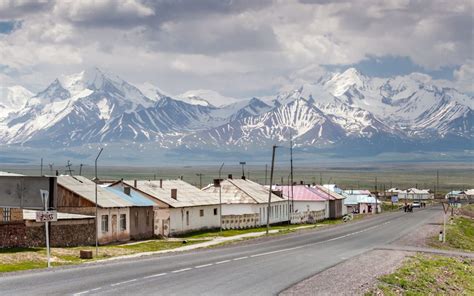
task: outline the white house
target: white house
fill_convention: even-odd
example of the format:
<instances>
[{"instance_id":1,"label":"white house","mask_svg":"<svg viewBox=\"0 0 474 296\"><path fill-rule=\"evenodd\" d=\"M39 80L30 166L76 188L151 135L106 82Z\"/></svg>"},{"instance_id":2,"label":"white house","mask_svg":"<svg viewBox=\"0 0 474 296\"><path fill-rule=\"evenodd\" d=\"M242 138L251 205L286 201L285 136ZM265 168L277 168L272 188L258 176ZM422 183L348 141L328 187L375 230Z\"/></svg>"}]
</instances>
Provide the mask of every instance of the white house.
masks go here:
<instances>
[{"instance_id":1,"label":"white house","mask_svg":"<svg viewBox=\"0 0 474 296\"><path fill-rule=\"evenodd\" d=\"M159 180L151 181L137 180L131 181L124 181L126 184L156 200L156 206L154 210L154 231L155 235L167 236L171 236L183 233L207 229L214 229L220 227L219 201L216 196L206 193L191 185L181 180Z\"/></svg>"},{"instance_id":2,"label":"white house","mask_svg":"<svg viewBox=\"0 0 474 296\"><path fill-rule=\"evenodd\" d=\"M245 228L266 225L267 221L269 190L263 186L247 179L226 179L221 182L221 188L213 184L203 188L203 192L209 193L218 198L220 193L222 204L222 227L226 229ZM272 193L271 196L270 219L271 224L283 222L289 219L288 213L289 205L287 200Z\"/></svg>"},{"instance_id":3,"label":"white house","mask_svg":"<svg viewBox=\"0 0 474 296\"><path fill-rule=\"evenodd\" d=\"M273 190L281 192L283 197L289 201L291 215L291 223L295 224L302 223L310 223L329 218L329 202L331 198L326 193L306 185L298 185L290 186L287 185L283 186L273 186Z\"/></svg>"},{"instance_id":4,"label":"white house","mask_svg":"<svg viewBox=\"0 0 474 296\"><path fill-rule=\"evenodd\" d=\"M425 200L434 199L434 194L429 191L431 190L427 189L423 189L412 188L408 189L398 193L398 201L402 201L406 199L411 200Z\"/></svg>"}]
</instances>

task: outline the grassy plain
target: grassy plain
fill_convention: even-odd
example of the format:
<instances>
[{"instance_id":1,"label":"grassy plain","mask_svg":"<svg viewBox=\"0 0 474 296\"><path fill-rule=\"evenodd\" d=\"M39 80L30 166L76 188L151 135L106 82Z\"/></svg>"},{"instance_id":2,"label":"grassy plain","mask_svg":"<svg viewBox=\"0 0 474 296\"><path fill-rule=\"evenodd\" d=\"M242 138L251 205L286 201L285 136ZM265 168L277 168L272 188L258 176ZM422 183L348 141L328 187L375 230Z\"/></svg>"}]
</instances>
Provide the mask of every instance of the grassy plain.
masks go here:
<instances>
[{"instance_id":1,"label":"grassy plain","mask_svg":"<svg viewBox=\"0 0 474 296\"><path fill-rule=\"evenodd\" d=\"M374 190L376 185L378 192L392 187L405 188L414 187L435 189L437 181L436 172L439 171L439 186L438 193L442 194L455 189L474 187L474 167L472 163L368 163L355 162L336 165L324 165L294 164L294 182L304 181L306 183L335 183L344 188L351 189L364 188ZM213 179L218 178L219 162L214 165L186 165L146 167L116 166L100 166L98 174L100 179L111 179L116 180L121 178L128 179L175 179L182 176L184 180L198 186L204 186L211 183ZM249 163L244 168L246 177L262 184L268 184L270 175L269 166L266 173L265 164L258 165ZM289 171L289 162L277 162L275 166L274 183L288 183ZM40 166L15 166L9 165L0 167L0 170L33 175L40 175ZM241 178L242 170L238 163L229 163L224 165L222 172L222 177L232 174L236 178ZM94 168L91 164L82 167L82 174L88 177L94 177ZM64 167L53 168L53 172L57 169L64 173ZM44 171L47 175L50 169L45 165ZM76 164L74 173L78 175L79 169ZM201 178L196 174L202 174Z\"/></svg>"}]
</instances>

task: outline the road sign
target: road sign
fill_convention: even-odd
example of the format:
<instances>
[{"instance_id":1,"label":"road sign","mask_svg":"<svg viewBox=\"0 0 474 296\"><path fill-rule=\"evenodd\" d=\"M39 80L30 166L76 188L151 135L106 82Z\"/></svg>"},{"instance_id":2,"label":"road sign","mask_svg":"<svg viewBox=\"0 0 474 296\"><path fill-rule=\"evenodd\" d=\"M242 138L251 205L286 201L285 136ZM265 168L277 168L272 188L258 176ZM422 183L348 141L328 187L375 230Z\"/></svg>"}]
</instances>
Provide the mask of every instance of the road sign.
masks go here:
<instances>
[{"instance_id":1,"label":"road sign","mask_svg":"<svg viewBox=\"0 0 474 296\"><path fill-rule=\"evenodd\" d=\"M46 222L57 221L57 211L37 211L36 214L36 222Z\"/></svg>"},{"instance_id":2,"label":"road sign","mask_svg":"<svg viewBox=\"0 0 474 296\"><path fill-rule=\"evenodd\" d=\"M397 203L398 201L398 196L397 196L393 195L395 196L391 196L391 202L393 203Z\"/></svg>"}]
</instances>

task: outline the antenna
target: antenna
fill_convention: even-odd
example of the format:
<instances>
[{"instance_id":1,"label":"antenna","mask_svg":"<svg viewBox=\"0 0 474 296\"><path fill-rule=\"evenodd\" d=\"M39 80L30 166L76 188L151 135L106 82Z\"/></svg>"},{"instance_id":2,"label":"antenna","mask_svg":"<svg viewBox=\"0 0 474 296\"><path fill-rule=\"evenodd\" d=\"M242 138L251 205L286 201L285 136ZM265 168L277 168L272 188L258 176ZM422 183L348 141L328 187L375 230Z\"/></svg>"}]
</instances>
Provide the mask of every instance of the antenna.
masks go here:
<instances>
[{"instance_id":1,"label":"antenna","mask_svg":"<svg viewBox=\"0 0 474 296\"><path fill-rule=\"evenodd\" d=\"M72 172L75 171L71 169L72 165L73 164L69 161L71 160L68 160L67 163L66 167L69 169L65 170L68 172L70 176L72 176Z\"/></svg>"}]
</instances>

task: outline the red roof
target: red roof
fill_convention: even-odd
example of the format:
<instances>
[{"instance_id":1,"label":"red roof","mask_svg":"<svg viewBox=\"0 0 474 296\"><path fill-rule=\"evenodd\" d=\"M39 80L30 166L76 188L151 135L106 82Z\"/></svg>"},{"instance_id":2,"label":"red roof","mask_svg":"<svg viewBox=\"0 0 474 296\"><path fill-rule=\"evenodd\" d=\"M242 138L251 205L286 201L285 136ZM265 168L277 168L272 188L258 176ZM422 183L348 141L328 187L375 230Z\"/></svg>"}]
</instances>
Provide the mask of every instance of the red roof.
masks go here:
<instances>
[{"instance_id":1,"label":"red roof","mask_svg":"<svg viewBox=\"0 0 474 296\"><path fill-rule=\"evenodd\" d=\"M328 200L328 195L327 193L317 189L309 187L305 185L294 185L293 188L293 199L296 201L324 201ZM274 190L282 191L285 198L289 198L291 195L291 186L285 185L287 186L273 186ZM330 200L334 198L329 198Z\"/></svg>"}]
</instances>

